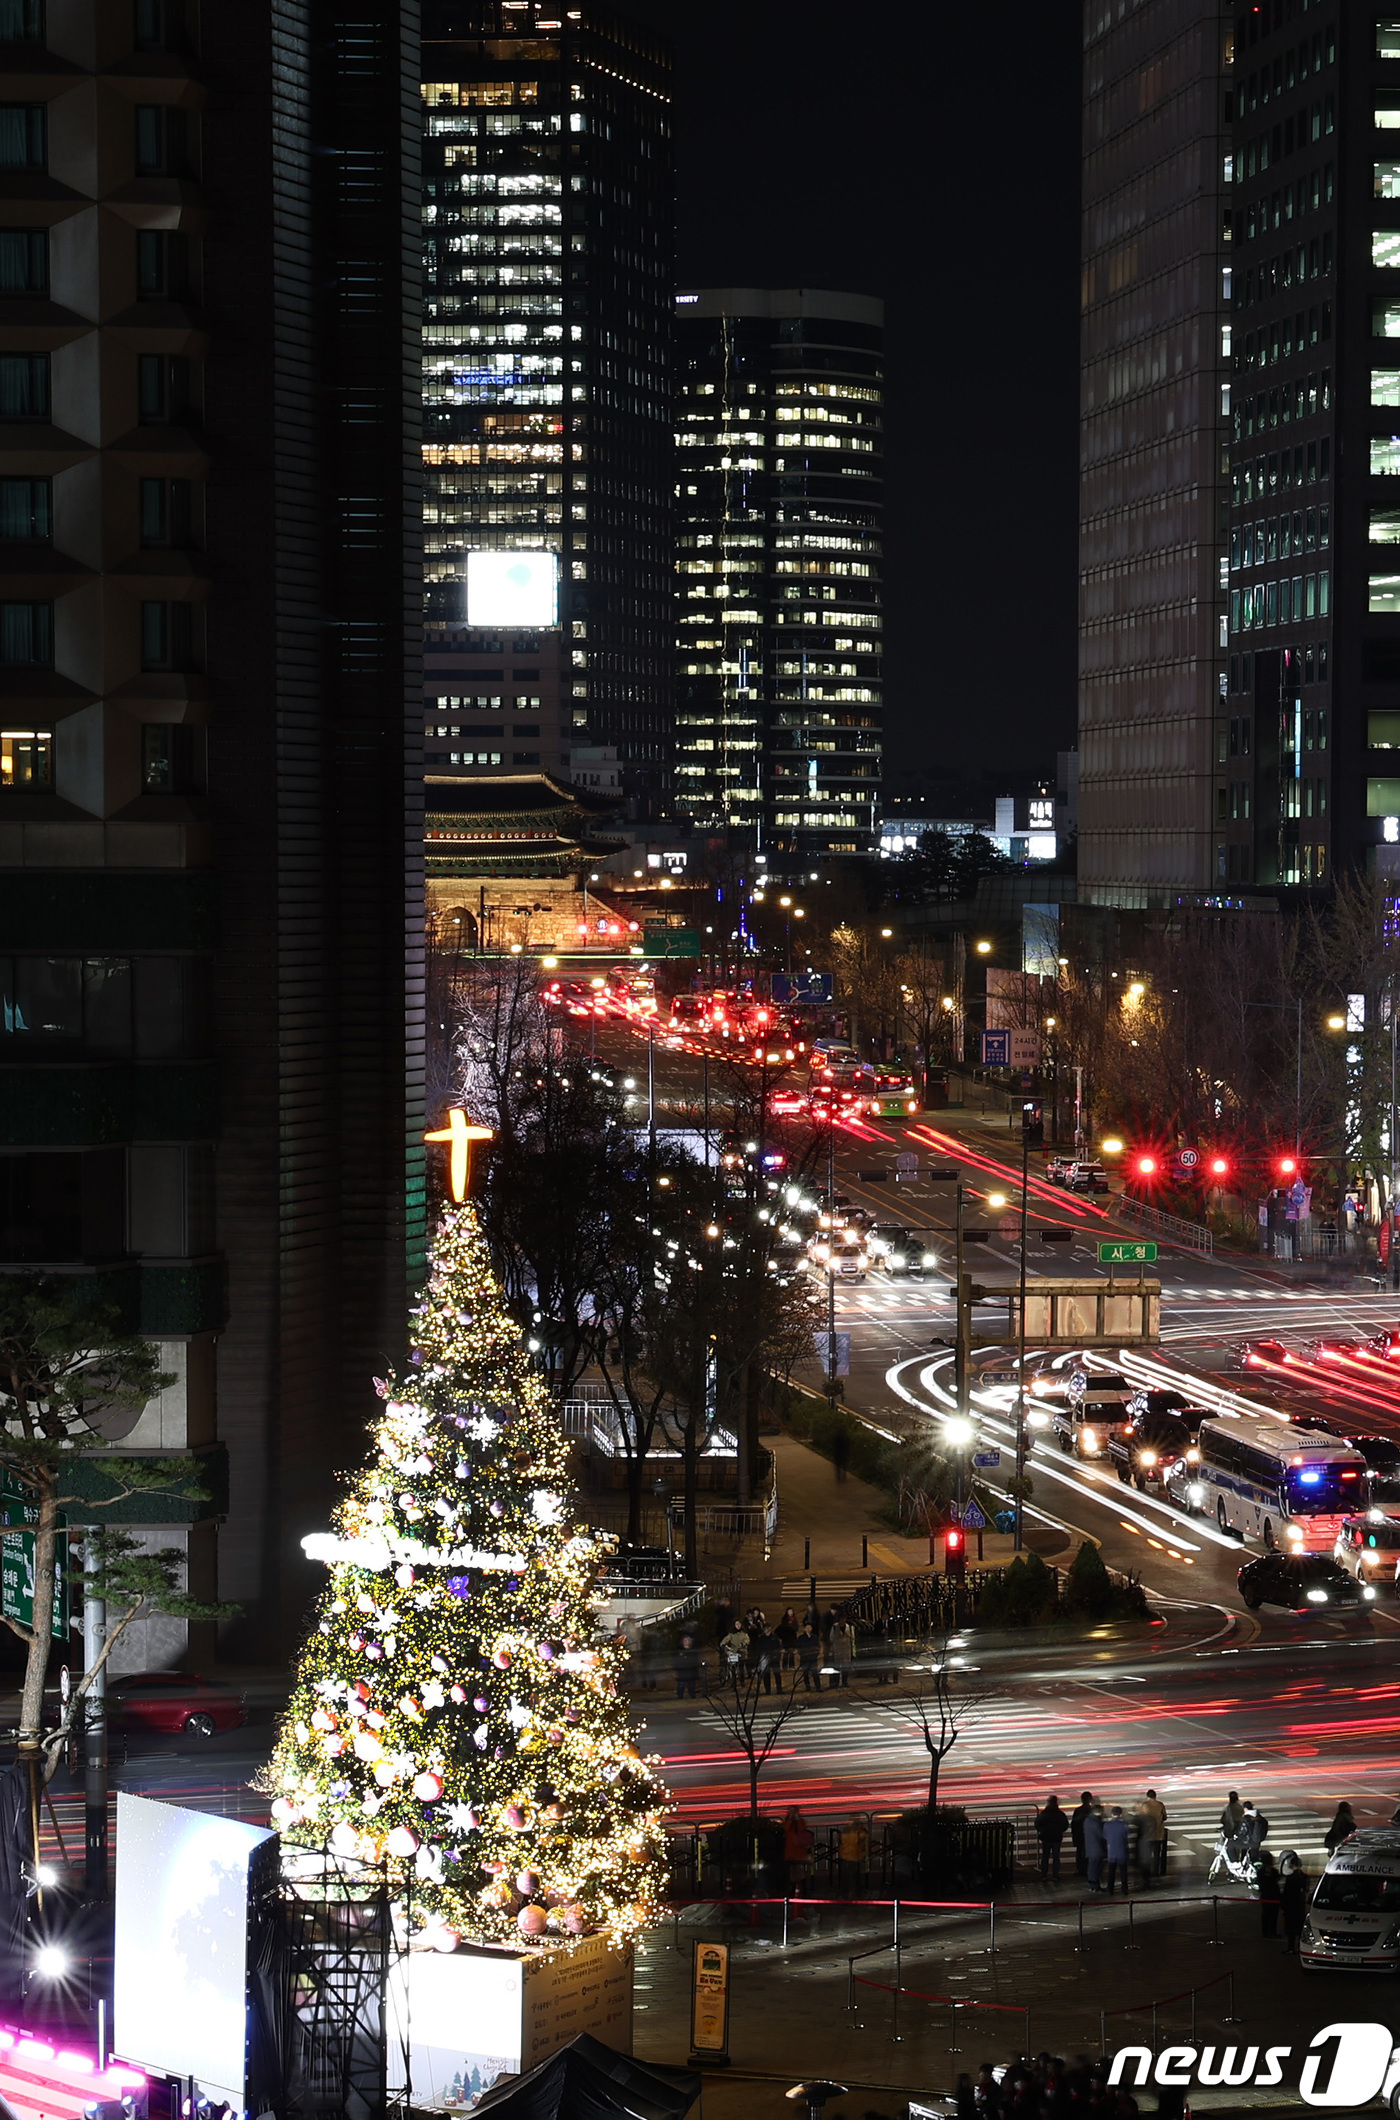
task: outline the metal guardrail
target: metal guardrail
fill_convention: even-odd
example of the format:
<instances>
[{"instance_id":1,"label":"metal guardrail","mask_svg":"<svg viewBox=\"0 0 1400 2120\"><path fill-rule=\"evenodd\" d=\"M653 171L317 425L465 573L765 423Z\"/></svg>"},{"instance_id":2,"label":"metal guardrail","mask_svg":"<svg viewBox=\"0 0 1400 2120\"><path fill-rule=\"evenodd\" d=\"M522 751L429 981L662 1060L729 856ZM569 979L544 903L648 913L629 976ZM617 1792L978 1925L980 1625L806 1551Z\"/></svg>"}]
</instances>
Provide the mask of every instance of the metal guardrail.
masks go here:
<instances>
[{"instance_id":1,"label":"metal guardrail","mask_svg":"<svg viewBox=\"0 0 1400 2120\"><path fill-rule=\"evenodd\" d=\"M1207 1257L1213 1256L1214 1241L1212 1232L1204 1226L1179 1217L1125 1194L1114 1201L1112 1211L1125 1220L1153 1235L1194 1250Z\"/></svg>"}]
</instances>

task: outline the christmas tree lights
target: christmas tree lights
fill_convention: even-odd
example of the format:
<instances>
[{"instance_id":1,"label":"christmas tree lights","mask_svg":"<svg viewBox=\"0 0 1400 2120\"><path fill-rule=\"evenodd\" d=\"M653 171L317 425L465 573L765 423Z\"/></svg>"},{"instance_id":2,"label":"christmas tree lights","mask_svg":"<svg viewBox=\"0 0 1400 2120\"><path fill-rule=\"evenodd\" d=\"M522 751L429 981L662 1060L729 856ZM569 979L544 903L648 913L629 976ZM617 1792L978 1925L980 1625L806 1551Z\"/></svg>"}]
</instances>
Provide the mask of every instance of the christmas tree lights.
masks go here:
<instances>
[{"instance_id":1,"label":"christmas tree lights","mask_svg":"<svg viewBox=\"0 0 1400 2120\"><path fill-rule=\"evenodd\" d=\"M594 1534L571 1524L564 1439L502 1299L472 1207L449 1207L437 1238L406 1377L377 1381L385 1402L370 1466L353 1480L332 1532L305 1542L331 1568L269 1770L273 1819L287 1845L389 1862L415 1924L444 1950L461 1940L551 1944L600 1931L625 1939L652 1918L659 1897L663 1788L638 1750L618 1685L619 1651L597 1636L594 1582L603 1550Z\"/></svg>"}]
</instances>

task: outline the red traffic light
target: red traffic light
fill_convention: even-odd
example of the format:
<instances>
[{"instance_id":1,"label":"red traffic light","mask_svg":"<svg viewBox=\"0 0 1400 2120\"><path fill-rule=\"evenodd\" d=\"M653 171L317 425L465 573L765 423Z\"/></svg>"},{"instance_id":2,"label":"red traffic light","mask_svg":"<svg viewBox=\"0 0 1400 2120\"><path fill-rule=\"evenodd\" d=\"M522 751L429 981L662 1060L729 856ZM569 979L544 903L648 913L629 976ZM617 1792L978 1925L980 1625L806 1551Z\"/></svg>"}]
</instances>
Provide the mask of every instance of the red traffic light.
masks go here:
<instances>
[{"instance_id":1,"label":"red traffic light","mask_svg":"<svg viewBox=\"0 0 1400 2120\"><path fill-rule=\"evenodd\" d=\"M1229 1174L1229 1163L1226 1157L1218 1155L1210 1159L1209 1168L1211 1175L1218 1177L1223 1177Z\"/></svg>"},{"instance_id":2,"label":"red traffic light","mask_svg":"<svg viewBox=\"0 0 1400 2120\"><path fill-rule=\"evenodd\" d=\"M1139 1175L1150 1176L1156 1173L1158 1167L1157 1160L1153 1155L1143 1154L1136 1159L1135 1168Z\"/></svg>"},{"instance_id":3,"label":"red traffic light","mask_svg":"<svg viewBox=\"0 0 1400 2120\"><path fill-rule=\"evenodd\" d=\"M1285 1155L1279 1159L1278 1168L1280 1175L1287 1177L1295 1175L1298 1169L1297 1159L1292 1156Z\"/></svg>"},{"instance_id":4,"label":"red traffic light","mask_svg":"<svg viewBox=\"0 0 1400 2120\"><path fill-rule=\"evenodd\" d=\"M948 1528L945 1539L946 1549L951 1552L956 1551L961 1547L963 1539L963 1533L961 1528L956 1526Z\"/></svg>"}]
</instances>

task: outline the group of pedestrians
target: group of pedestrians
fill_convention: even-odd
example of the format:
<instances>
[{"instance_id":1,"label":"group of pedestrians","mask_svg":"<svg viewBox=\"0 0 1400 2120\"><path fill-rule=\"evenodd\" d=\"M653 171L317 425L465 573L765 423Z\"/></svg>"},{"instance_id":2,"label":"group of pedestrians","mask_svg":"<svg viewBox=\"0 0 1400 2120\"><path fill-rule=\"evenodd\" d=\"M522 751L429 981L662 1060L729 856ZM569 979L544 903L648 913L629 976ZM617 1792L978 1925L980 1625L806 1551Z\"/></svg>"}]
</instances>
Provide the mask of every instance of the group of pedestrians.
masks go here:
<instances>
[{"instance_id":1,"label":"group of pedestrians","mask_svg":"<svg viewBox=\"0 0 1400 2120\"><path fill-rule=\"evenodd\" d=\"M1130 1872L1136 1867L1143 1888L1165 1873L1167 1810L1153 1789L1149 1787L1128 1814L1121 1805L1104 1804L1088 1790L1082 1791L1079 1805L1068 1814L1053 1794L1037 1812L1035 1822L1042 1880L1059 1881L1065 1840L1071 1842L1076 1876L1086 1879L1090 1891L1112 1893L1120 1882L1125 1896L1130 1892Z\"/></svg>"},{"instance_id":2,"label":"group of pedestrians","mask_svg":"<svg viewBox=\"0 0 1400 2120\"><path fill-rule=\"evenodd\" d=\"M1043 2051L1034 2057L1017 2056L1004 2068L983 2062L975 2078L966 2072L958 2076L955 2092L956 2120L1091 2120L1135 2120L1140 2107L1125 2084L1114 2086L1108 2082L1110 2063L1106 2056L1092 2061L1081 2055L1073 2064ZM1170 2109L1159 2095L1157 2111ZM1181 2112L1180 2093L1176 2093L1176 2112Z\"/></svg>"},{"instance_id":3,"label":"group of pedestrians","mask_svg":"<svg viewBox=\"0 0 1400 2120\"><path fill-rule=\"evenodd\" d=\"M824 1674L831 1689L848 1686L857 1653L854 1628L831 1606L823 1616L810 1606L800 1619L791 1605L773 1625L759 1606L752 1607L740 1618L723 1598L715 1608L721 1682L756 1680L764 1693L795 1689L800 1682L805 1691L821 1691Z\"/></svg>"}]
</instances>

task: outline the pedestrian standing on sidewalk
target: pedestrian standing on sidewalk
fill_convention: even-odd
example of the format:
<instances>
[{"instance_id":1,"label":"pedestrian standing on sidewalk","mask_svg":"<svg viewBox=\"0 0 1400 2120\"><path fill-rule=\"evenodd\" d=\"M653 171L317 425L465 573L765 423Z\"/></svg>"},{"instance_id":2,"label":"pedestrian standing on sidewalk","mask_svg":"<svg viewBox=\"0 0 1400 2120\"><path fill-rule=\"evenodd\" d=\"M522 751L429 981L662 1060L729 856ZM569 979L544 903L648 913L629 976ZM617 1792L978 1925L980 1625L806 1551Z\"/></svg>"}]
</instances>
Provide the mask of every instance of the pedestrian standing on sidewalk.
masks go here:
<instances>
[{"instance_id":1,"label":"pedestrian standing on sidewalk","mask_svg":"<svg viewBox=\"0 0 1400 2120\"><path fill-rule=\"evenodd\" d=\"M1090 1891L1097 1893L1102 1889L1100 1881L1106 1853L1106 1841L1102 1806L1094 1802L1087 1813L1084 1822L1084 1838L1087 1880Z\"/></svg>"},{"instance_id":2,"label":"pedestrian standing on sidewalk","mask_svg":"<svg viewBox=\"0 0 1400 2120\"><path fill-rule=\"evenodd\" d=\"M1258 1885L1262 1936L1267 1939L1277 1938L1281 1903L1282 1881L1271 1851L1261 1851L1259 1864Z\"/></svg>"},{"instance_id":3,"label":"pedestrian standing on sidewalk","mask_svg":"<svg viewBox=\"0 0 1400 2120\"><path fill-rule=\"evenodd\" d=\"M746 1675L750 1644L750 1636L742 1624L737 1623L722 1640L720 1646L724 1661L724 1677L737 1683L742 1681Z\"/></svg>"},{"instance_id":4,"label":"pedestrian standing on sidewalk","mask_svg":"<svg viewBox=\"0 0 1400 2120\"><path fill-rule=\"evenodd\" d=\"M1287 1954L1295 1954L1305 1924L1311 1880L1299 1861L1285 1857L1281 1895L1281 1908L1285 1938L1284 1949Z\"/></svg>"},{"instance_id":5,"label":"pedestrian standing on sidewalk","mask_svg":"<svg viewBox=\"0 0 1400 2120\"><path fill-rule=\"evenodd\" d=\"M1116 1879L1121 1876L1124 1897L1129 1895L1129 1821L1124 1817L1121 1807L1114 1805L1103 1827L1107 1868L1107 1891L1109 1896L1113 1895Z\"/></svg>"},{"instance_id":6,"label":"pedestrian standing on sidewalk","mask_svg":"<svg viewBox=\"0 0 1400 2120\"><path fill-rule=\"evenodd\" d=\"M1062 1844L1069 1829L1069 1819L1059 1804L1057 1796L1052 1794L1036 1815L1035 1828L1040 1850L1040 1876L1043 1881L1047 1880L1053 1864L1053 1879L1059 1881Z\"/></svg>"},{"instance_id":7,"label":"pedestrian standing on sidewalk","mask_svg":"<svg viewBox=\"0 0 1400 2120\"><path fill-rule=\"evenodd\" d=\"M855 1654L855 1640L850 1624L839 1619L832 1628L828 1651L830 1662L835 1669L829 1683L832 1689L849 1686Z\"/></svg>"},{"instance_id":8,"label":"pedestrian standing on sidewalk","mask_svg":"<svg viewBox=\"0 0 1400 2120\"><path fill-rule=\"evenodd\" d=\"M1091 1792L1086 1790L1081 1793L1080 1803L1070 1815L1070 1832L1074 1850L1076 1875L1087 1876L1087 1859L1085 1849L1085 1823L1092 1810L1094 1800Z\"/></svg>"},{"instance_id":9,"label":"pedestrian standing on sidewalk","mask_svg":"<svg viewBox=\"0 0 1400 2120\"><path fill-rule=\"evenodd\" d=\"M676 1659L676 1697L680 1699L686 1697L693 1699L697 1698L697 1685L701 1672L701 1657L699 1649L692 1635L686 1633L681 1636Z\"/></svg>"},{"instance_id":10,"label":"pedestrian standing on sidewalk","mask_svg":"<svg viewBox=\"0 0 1400 2120\"><path fill-rule=\"evenodd\" d=\"M781 1651L781 1669L785 1671L796 1670L796 1647L799 1625L794 1608L789 1607L784 1612L775 1631Z\"/></svg>"},{"instance_id":11,"label":"pedestrian standing on sidewalk","mask_svg":"<svg viewBox=\"0 0 1400 2120\"><path fill-rule=\"evenodd\" d=\"M1154 1789L1148 1788L1143 1799L1136 1808L1138 1823L1138 1860L1144 1889L1152 1878L1164 1872L1167 1812L1165 1807L1157 1797Z\"/></svg>"},{"instance_id":12,"label":"pedestrian standing on sidewalk","mask_svg":"<svg viewBox=\"0 0 1400 2120\"><path fill-rule=\"evenodd\" d=\"M797 1655L805 1691L820 1690L821 1641L818 1635L811 1625L807 1623L800 1631L797 1638Z\"/></svg>"},{"instance_id":13,"label":"pedestrian standing on sidewalk","mask_svg":"<svg viewBox=\"0 0 1400 2120\"><path fill-rule=\"evenodd\" d=\"M1239 1833L1244 1816L1245 1807L1240 1800L1238 1792L1232 1789L1228 1793L1227 1801L1222 1810L1220 1824L1222 1837L1227 1841L1233 1841Z\"/></svg>"}]
</instances>

